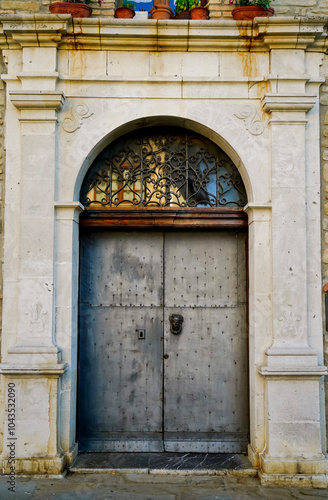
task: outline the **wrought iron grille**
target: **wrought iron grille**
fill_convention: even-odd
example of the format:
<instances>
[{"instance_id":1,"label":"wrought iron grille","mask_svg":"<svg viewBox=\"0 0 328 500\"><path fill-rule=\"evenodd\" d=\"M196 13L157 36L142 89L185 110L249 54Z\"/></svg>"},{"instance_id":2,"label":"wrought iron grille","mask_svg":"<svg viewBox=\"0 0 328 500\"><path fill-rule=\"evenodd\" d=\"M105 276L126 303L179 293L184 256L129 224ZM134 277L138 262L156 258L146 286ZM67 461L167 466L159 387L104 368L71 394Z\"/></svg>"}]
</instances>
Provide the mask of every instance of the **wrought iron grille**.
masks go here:
<instances>
[{"instance_id":1,"label":"wrought iron grille","mask_svg":"<svg viewBox=\"0 0 328 500\"><path fill-rule=\"evenodd\" d=\"M133 132L122 137L104 149L91 166L81 188L81 201L84 206L115 206L126 205L147 207L145 206L214 207L222 206L231 207L243 207L247 202L246 191L238 170L222 149L206 138L183 129L168 127L156 127Z\"/></svg>"}]
</instances>

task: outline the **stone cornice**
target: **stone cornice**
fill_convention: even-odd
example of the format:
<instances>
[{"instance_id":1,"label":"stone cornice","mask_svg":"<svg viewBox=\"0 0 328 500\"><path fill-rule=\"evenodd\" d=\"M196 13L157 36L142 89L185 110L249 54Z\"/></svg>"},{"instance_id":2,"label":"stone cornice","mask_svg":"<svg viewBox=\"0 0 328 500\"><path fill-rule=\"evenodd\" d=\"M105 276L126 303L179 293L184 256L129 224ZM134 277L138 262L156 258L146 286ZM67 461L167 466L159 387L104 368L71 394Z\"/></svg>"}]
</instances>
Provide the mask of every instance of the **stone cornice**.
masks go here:
<instances>
[{"instance_id":1,"label":"stone cornice","mask_svg":"<svg viewBox=\"0 0 328 500\"><path fill-rule=\"evenodd\" d=\"M9 93L11 101L16 108L20 110L54 110L59 111L62 107L64 103L65 98L63 92L57 91L10 91Z\"/></svg>"},{"instance_id":2,"label":"stone cornice","mask_svg":"<svg viewBox=\"0 0 328 500\"><path fill-rule=\"evenodd\" d=\"M314 19L274 18L258 18L254 23L229 20L209 20L205 23L201 21L170 20L166 21L142 20L99 19L95 18L82 19L77 22L66 15L39 15L10 15L0 17L0 47L4 49L13 49L26 46L57 46L79 50L87 49L100 50L106 49L133 50L167 50L196 51L243 50L266 51L272 48L283 48L325 51L328 46L324 29L327 20L322 18Z\"/></svg>"},{"instance_id":3,"label":"stone cornice","mask_svg":"<svg viewBox=\"0 0 328 500\"><path fill-rule=\"evenodd\" d=\"M54 15L33 15L27 14L25 15L6 15L0 17L0 22L1 26L0 33L0 48L4 49L9 48L15 48L27 46L57 46L61 39L63 34L67 32L68 24L71 19L71 15L52 16Z\"/></svg>"},{"instance_id":4,"label":"stone cornice","mask_svg":"<svg viewBox=\"0 0 328 500\"><path fill-rule=\"evenodd\" d=\"M326 51L327 47L327 37L325 33L325 26L328 20L328 16L323 16L316 18L307 18L305 17L297 19L290 17L282 17L275 16L271 18L257 18L256 23L259 37L263 36L266 43L270 49L288 48L292 48L308 50L314 50L320 52Z\"/></svg>"}]
</instances>

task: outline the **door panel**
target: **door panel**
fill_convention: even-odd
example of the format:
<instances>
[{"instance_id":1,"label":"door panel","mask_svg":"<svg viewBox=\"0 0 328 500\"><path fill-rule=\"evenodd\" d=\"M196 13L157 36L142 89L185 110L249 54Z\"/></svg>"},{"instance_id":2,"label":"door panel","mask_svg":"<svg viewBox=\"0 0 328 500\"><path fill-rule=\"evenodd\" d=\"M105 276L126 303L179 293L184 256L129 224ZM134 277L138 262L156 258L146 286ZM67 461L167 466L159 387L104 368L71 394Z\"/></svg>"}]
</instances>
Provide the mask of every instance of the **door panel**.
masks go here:
<instances>
[{"instance_id":1,"label":"door panel","mask_svg":"<svg viewBox=\"0 0 328 500\"><path fill-rule=\"evenodd\" d=\"M163 232L103 231L97 230L81 235L81 282L80 307L78 430L80 451L131 451L226 452L235 453L245 451L248 441L248 380L245 234L233 231L209 232L199 231ZM182 333L176 336L170 332L169 315L179 312L184 318ZM145 330L145 339L139 338L139 329Z\"/></svg>"},{"instance_id":2,"label":"door panel","mask_svg":"<svg viewBox=\"0 0 328 500\"><path fill-rule=\"evenodd\" d=\"M180 306L185 307L232 307L237 305L237 254L238 246L236 242L236 232L188 232L178 233L166 233L165 238L165 306L170 307Z\"/></svg>"},{"instance_id":3,"label":"door panel","mask_svg":"<svg viewBox=\"0 0 328 500\"><path fill-rule=\"evenodd\" d=\"M181 452L187 451L200 452L243 452L248 442L248 383L247 360L247 327L245 295L246 269L237 263L243 263L241 254L245 254L245 238L233 232L215 233L192 233L165 235L165 272L164 347L164 430L165 450ZM184 319L181 335L171 334L168 318L173 313L181 314Z\"/></svg>"},{"instance_id":4,"label":"door panel","mask_svg":"<svg viewBox=\"0 0 328 500\"><path fill-rule=\"evenodd\" d=\"M83 273L83 279L81 279L81 303L91 303L94 306L152 306L161 306L163 298L163 253L162 234L149 232L93 231L92 233L84 232L81 245L81 269Z\"/></svg>"},{"instance_id":5,"label":"door panel","mask_svg":"<svg viewBox=\"0 0 328 500\"><path fill-rule=\"evenodd\" d=\"M103 232L98 231L82 238L81 247L81 267L82 281L80 307L79 407L78 414L79 447L81 451L162 451L162 445L162 299L163 281L162 234L139 233ZM140 339L138 333L139 328L145 330L145 339Z\"/></svg>"}]
</instances>

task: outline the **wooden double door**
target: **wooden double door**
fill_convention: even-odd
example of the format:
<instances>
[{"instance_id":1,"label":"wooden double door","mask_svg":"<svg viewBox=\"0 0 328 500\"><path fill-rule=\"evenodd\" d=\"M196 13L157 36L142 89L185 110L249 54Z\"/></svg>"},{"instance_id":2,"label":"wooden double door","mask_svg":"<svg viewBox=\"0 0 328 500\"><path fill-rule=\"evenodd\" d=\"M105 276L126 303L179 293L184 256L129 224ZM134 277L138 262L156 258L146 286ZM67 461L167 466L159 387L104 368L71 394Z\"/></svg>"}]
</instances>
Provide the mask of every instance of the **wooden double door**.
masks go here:
<instances>
[{"instance_id":1,"label":"wooden double door","mask_svg":"<svg viewBox=\"0 0 328 500\"><path fill-rule=\"evenodd\" d=\"M227 452L234 453L246 451L249 425L248 394L248 353L246 279L246 232L233 230L199 231L121 231L88 229L81 233L79 364L78 379L78 430L79 450L88 452L125 451ZM175 314L181 315L183 319L181 332L174 331L169 318Z\"/></svg>"}]
</instances>

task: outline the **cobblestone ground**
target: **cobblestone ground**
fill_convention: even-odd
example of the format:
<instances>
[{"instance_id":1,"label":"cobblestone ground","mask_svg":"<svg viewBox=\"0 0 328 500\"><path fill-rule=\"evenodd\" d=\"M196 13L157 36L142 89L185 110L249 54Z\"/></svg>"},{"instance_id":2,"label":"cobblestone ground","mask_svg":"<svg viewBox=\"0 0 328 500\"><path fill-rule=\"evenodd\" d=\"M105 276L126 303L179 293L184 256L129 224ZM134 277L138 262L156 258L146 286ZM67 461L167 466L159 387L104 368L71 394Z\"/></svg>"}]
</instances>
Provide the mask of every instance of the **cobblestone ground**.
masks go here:
<instances>
[{"instance_id":1,"label":"cobblestone ground","mask_svg":"<svg viewBox=\"0 0 328 500\"><path fill-rule=\"evenodd\" d=\"M261 486L258 479L254 478L180 475L164 474L100 473L102 474L73 474L61 479L34 479L16 478L16 493L8 491L7 477L0 477L0 500L20 500L24 499L43 500L141 500L254 500L260 499L271 500L295 500L328 499L328 489L299 488L293 487Z\"/></svg>"}]
</instances>

